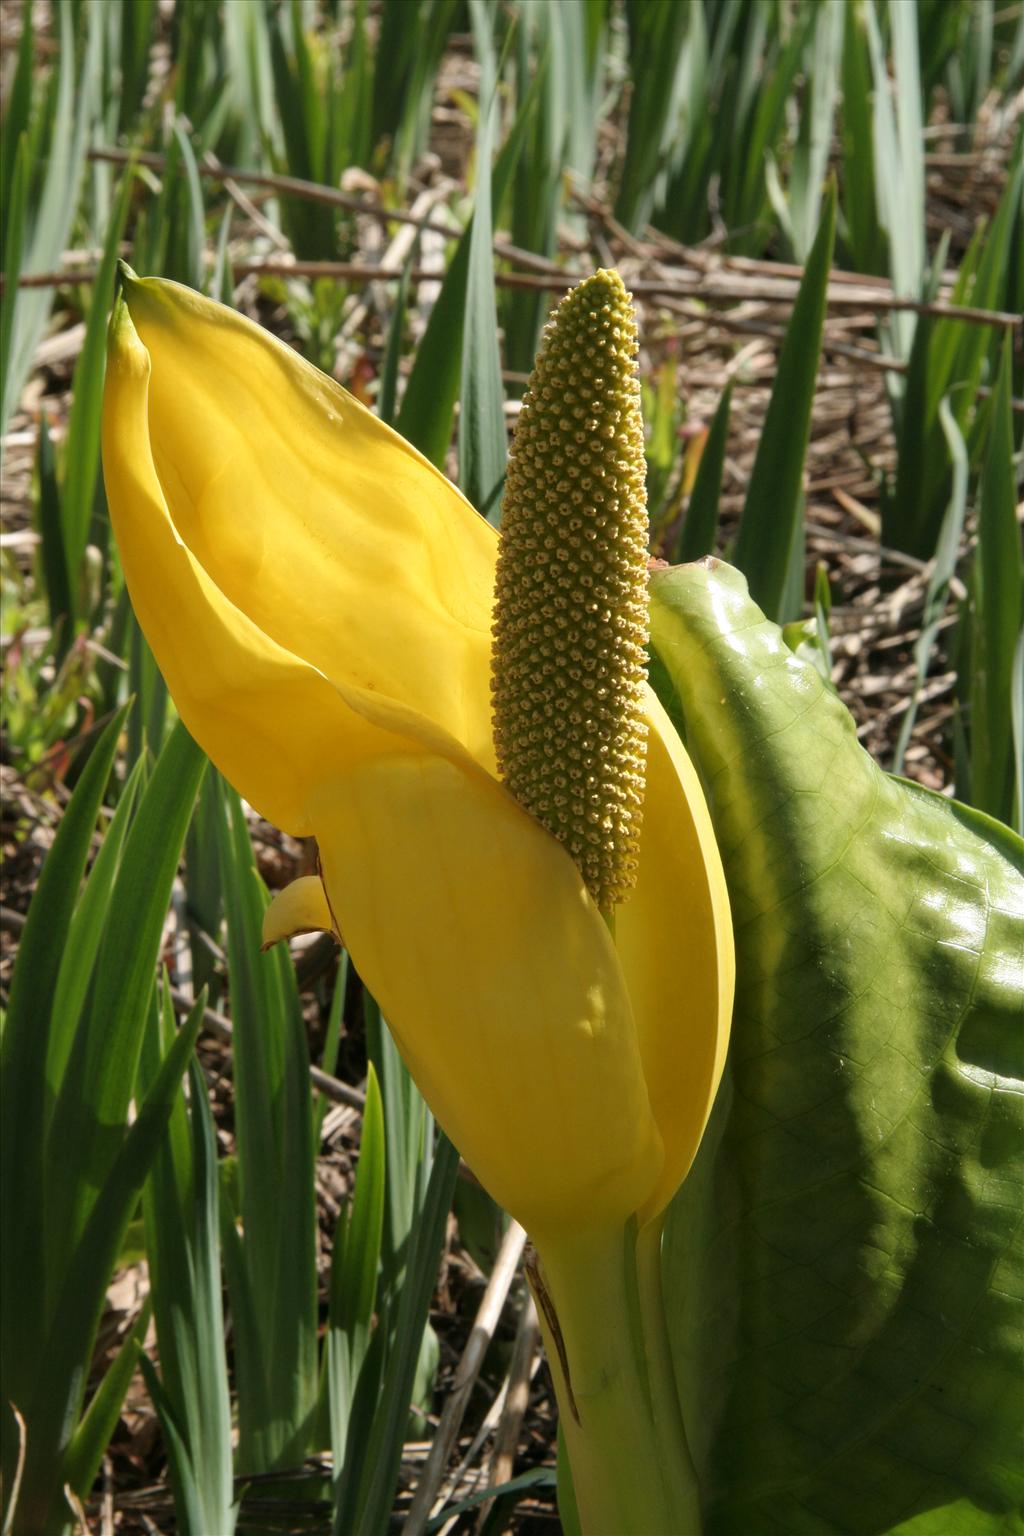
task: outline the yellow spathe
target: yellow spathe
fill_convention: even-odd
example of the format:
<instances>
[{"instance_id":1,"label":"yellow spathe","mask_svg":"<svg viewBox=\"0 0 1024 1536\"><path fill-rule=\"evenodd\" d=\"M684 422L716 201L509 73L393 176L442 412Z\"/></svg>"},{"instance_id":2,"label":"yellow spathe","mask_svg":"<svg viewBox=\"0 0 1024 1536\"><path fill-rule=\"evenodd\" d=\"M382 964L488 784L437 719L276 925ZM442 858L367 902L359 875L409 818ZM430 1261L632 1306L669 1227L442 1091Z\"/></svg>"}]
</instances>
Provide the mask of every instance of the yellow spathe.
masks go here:
<instances>
[{"instance_id":1,"label":"yellow spathe","mask_svg":"<svg viewBox=\"0 0 1024 1536\"><path fill-rule=\"evenodd\" d=\"M705 801L678 736L650 694L648 772L637 891L617 910L614 942L569 855L496 780L490 718L490 625L496 551L495 532L435 468L342 389L248 320L171 282L128 279L111 322L103 427L103 463L111 516L135 610L185 723L228 779L268 820L319 842L326 899L309 882L276 898L267 915L267 941L309 925L339 930L436 1116L485 1185L535 1236L571 1225L583 1228L656 1215L677 1187L695 1153L721 1071L733 995L732 942L724 880Z\"/></svg>"}]
</instances>

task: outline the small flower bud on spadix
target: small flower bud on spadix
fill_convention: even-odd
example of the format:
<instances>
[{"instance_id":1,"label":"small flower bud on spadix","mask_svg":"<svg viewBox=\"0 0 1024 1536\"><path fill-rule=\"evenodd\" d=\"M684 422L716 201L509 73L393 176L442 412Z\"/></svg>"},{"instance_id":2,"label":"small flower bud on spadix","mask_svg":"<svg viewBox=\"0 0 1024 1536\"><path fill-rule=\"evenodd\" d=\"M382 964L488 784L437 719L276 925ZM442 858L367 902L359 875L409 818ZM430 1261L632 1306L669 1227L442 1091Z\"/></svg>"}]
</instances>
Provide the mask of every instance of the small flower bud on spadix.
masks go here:
<instances>
[{"instance_id":1,"label":"small flower bud on spadix","mask_svg":"<svg viewBox=\"0 0 1024 1536\"><path fill-rule=\"evenodd\" d=\"M646 743L642 704L648 617L647 580L648 537L644 443L636 360L637 334L633 307L617 272L601 270L569 292L550 317L524 399L508 464L497 565L492 660L493 727L499 771L518 802L567 846L598 906L607 915L634 885L643 798Z\"/></svg>"}]
</instances>

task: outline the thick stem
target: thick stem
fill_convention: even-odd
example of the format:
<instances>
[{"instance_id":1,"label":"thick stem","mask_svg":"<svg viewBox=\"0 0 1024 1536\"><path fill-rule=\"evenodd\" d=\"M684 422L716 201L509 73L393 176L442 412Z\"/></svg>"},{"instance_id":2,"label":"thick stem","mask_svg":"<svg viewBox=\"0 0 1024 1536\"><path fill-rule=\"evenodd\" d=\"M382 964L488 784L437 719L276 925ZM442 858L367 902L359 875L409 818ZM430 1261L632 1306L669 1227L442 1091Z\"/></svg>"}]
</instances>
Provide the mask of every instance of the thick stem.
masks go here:
<instances>
[{"instance_id":1,"label":"thick stem","mask_svg":"<svg viewBox=\"0 0 1024 1536\"><path fill-rule=\"evenodd\" d=\"M664 1305L661 1253L664 1218L663 1214L639 1230L636 1240L636 1258L639 1298L655 1425L665 1462L677 1474L679 1495L697 1499L698 1481L686 1435L673 1362ZM699 1518L695 1516L694 1533L700 1533Z\"/></svg>"},{"instance_id":2,"label":"thick stem","mask_svg":"<svg viewBox=\"0 0 1024 1536\"><path fill-rule=\"evenodd\" d=\"M647 1285L642 1300L638 1283L636 1228L631 1227L537 1240L541 1267L538 1306L554 1380L584 1536L700 1536L700 1523L696 1482L684 1436L673 1383L669 1399L661 1361L650 1371L663 1337L663 1321L644 1317L643 1310L662 1301ZM645 1342L645 1330L653 1341L650 1350Z\"/></svg>"}]
</instances>

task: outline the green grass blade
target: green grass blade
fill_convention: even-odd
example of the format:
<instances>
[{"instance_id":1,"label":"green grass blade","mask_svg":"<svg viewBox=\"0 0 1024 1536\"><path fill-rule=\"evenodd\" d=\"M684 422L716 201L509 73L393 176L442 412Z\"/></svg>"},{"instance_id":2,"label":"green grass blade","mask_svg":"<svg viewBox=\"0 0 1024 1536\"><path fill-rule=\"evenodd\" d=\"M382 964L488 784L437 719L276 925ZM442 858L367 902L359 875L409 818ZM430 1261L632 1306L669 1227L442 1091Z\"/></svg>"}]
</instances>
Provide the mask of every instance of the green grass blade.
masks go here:
<instances>
[{"instance_id":1,"label":"green grass blade","mask_svg":"<svg viewBox=\"0 0 1024 1536\"><path fill-rule=\"evenodd\" d=\"M219 1237L219 1199L216 1131L208 1099L206 1081L195 1058L190 1063L191 1125L195 1199L193 1253L195 1302L190 1315L194 1318L197 1392L192 1429L194 1442L202 1444L202 1457L193 1456L198 1469L199 1494L205 1529L232 1534L235 1513L232 1468L232 1418L224 1334Z\"/></svg>"},{"instance_id":2,"label":"green grass blade","mask_svg":"<svg viewBox=\"0 0 1024 1536\"><path fill-rule=\"evenodd\" d=\"M159 1421L167 1459L169 1479L174 1496L175 1519L184 1536L204 1536L205 1528L202 1522L197 1481L184 1434L176 1418L170 1398L151 1360L144 1353L139 1362L142 1375Z\"/></svg>"},{"instance_id":3,"label":"green grass blade","mask_svg":"<svg viewBox=\"0 0 1024 1536\"><path fill-rule=\"evenodd\" d=\"M337 1326L343 1327L352 1339L361 1332L365 1340L369 1334L376 1296L378 1267L383 1225L386 1155L382 1100L371 1062L368 1071L366 1097L360 1143L360 1156L349 1221L339 1267L337 1288L332 1287L332 1307Z\"/></svg>"},{"instance_id":4,"label":"green grass blade","mask_svg":"<svg viewBox=\"0 0 1024 1536\"><path fill-rule=\"evenodd\" d=\"M357 1386L370 1343L372 1318L376 1301L384 1213L386 1152L382 1100L372 1062L369 1068L358 1164L350 1211L337 1224L331 1273L325 1375L330 1411L330 1430L335 1484L339 1484L347 1465L346 1453Z\"/></svg>"},{"instance_id":5,"label":"green grass blade","mask_svg":"<svg viewBox=\"0 0 1024 1536\"><path fill-rule=\"evenodd\" d=\"M12 190L16 172L16 162L21 149L22 137L30 128L32 109L34 61L34 34L31 0L23 0L21 11L21 28L13 76L10 80L3 120L2 142L0 146L0 225L8 229L12 211Z\"/></svg>"},{"instance_id":6,"label":"green grass blade","mask_svg":"<svg viewBox=\"0 0 1024 1536\"><path fill-rule=\"evenodd\" d=\"M53 122L48 147L49 158L22 265L26 272L47 272L57 267L67 246L77 205L86 147L87 126L101 59L102 7L91 7L85 17L86 43L81 73L75 82L75 49L71 7L66 0L59 8L60 41L56 57L57 82L53 103ZM46 287L20 293L13 319L7 379L0 414L0 435L4 432L27 376L52 307L53 290Z\"/></svg>"},{"instance_id":7,"label":"green grass blade","mask_svg":"<svg viewBox=\"0 0 1024 1536\"><path fill-rule=\"evenodd\" d=\"M206 237L204 199L195 154L189 138L180 120L175 120L172 129L184 173L185 208L180 228L180 256L177 265L182 281L201 292L205 285L204 247Z\"/></svg>"},{"instance_id":8,"label":"green grass blade","mask_svg":"<svg viewBox=\"0 0 1024 1536\"><path fill-rule=\"evenodd\" d=\"M735 553L736 564L749 576L752 595L766 613L778 620L797 616L783 611L787 581L801 518L803 465L808 442L834 240L836 196L834 183L828 194L819 231L808 262L782 348L770 402L743 509Z\"/></svg>"},{"instance_id":9,"label":"green grass blade","mask_svg":"<svg viewBox=\"0 0 1024 1536\"><path fill-rule=\"evenodd\" d=\"M486 1524L480 1528L480 1536L499 1536L508 1529L508 1523L523 1494L533 1490L553 1489L555 1485L555 1475L549 1467L539 1467L527 1471L504 1483L482 1489L464 1498L446 1503L443 1509L423 1526L427 1536L444 1529L457 1516L478 1508L484 1503L494 1500L497 1507L489 1516ZM563 1517L561 1536L574 1536Z\"/></svg>"},{"instance_id":10,"label":"green grass blade","mask_svg":"<svg viewBox=\"0 0 1024 1536\"><path fill-rule=\"evenodd\" d=\"M380 375L377 403L377 414L389 425L395 425L397 390L411 269L417 248L414 247L400 277Z\"/></svg>"},{"instance_id":11,"label":"green grass blade","mask_svg":"<svg viewBox=\"0 0 1024 1536\"><path fill-rule=\"evenodd\" d=\"M159 1350L162 1383L177 1422L185 1426L187 1394L185 1380L189 1365L189 1337L186 1320L190 1315L193 1265L189 1237L194 1191L194 1176L189 1117L183 1091L177 1092L166 1134L158 1149L143 1193L142 1210L145 1249ZM162 1059L178 1031L165 970L159 996L153 994L141 1052L138 1076L138 1090L144 1094L156 1079Z\"/></svg>"},{"instance_id":12,"label":"green grass blade","mask_svg":"<svg viewBox=\"0 0 1024 1536\"><path fill-rule=\"evenodd\" d=\"M1018 834L1024 837L1024 626L1022 626L1015 648L1011 684L1011 723L1014 752L1014 807L1013 824Z\"/></svg>"},{"instance_id":13,"label":"green grass blade","mask_svg":"<svg viewBox=\"0 0 1024 1536\"><path fill-rule=\"evenodd\" d=\"M712 552L718 523L718 510L725 456L728 440L732 385L731 379L722 394L703 450L681 532L672 556L675 563L692 561Z\"/></svg>"},{"instance_id":14,"label":"green grass blade","mask_svg":"<svg viewBox=\"0 0 1024 1536\"><path fill-rule=\"evenodd\" d=\"M917 39L916 6L890 5L888 13L892 29L894 83L890 83L889 70L873 0L862 0L872 69L874 96L874 162L879 223L887 234L894 292L901 297L919 298L925 270L923 137L922 133ZM915 325L915 315L905 312L894 317L892 329L898 357L909 357ZM896 94L895 113L891 95Z\"/></svg>"},{"instance_id":15,"label":"green grass blade","mask_svg":"<svg viewBox=\"0 0 1024 1536\"><path fill-rule=\"evenodd\" d=\"M381 7L379 36L373 85L372 116L372 137L375 144L386 138L394 139L399 129L406 105L407 88L415 54L424 47L426 11L421 0L410 6L403 0L385 0Z\"/></svg>"},{"instance_id":16,"label":"green grass blade","mask_svg":"<svg viewBox=\"0 0 1024 1536\"><path fill-rule=\"evenodd\" d=\"M789 187L794 256L799 263L807 260L819 222L821 199L827 173L834 115L842 58L845 0L824 0L814 10L813 37L806 56L808 60L798 139L794 150Z\"/></svg>"},{"instance_id":17,"label":"green grass blade","mask_svg":"<svg viewBox=\"0 0 1024 1536\"><path fill-rule=\"evenodd\" d=\"M142 105L148 79L150 49L153 43L158 13L158 0L133 0L132 5L121 7L120 22L120 76L117 108L119 129L125 135L134 124Z\"/></svg>"},{"instance_id":18,"label":"green grass blade","mask_svg":"<svg viewBox=\"0 0 1024 1536\"><path fill-rule=\"evenodd\" d=\"M365 994L364 1011L368 1053L380 1087L387 1138L385 1219L382 1248L383 1268L383 1288L389 1297L400 1293L416 1205L418 1173L424 1149L432 1133L432 1118L397 1049L375 1001Z\"/></svg>"},{"instance_id":19,"label":"green grass blade","mask_svg":"<svg viewBox=\"0 0 1024 1536\"><path fill-rule=\"evenodd\" d=\"M55 456L45 410L41 411L39 422L38 465L39 487L38 515L40 539L40 558L56 655L59 660L66 652L72 640L74 610L72 597L69 566L62 524L60 493L57 478Z\"/></svg>"},{"instance_id":20,"label":"green grass blade","mask_svg":"<svg viewBox=\"0 0 1024 1536\"><path fill-rule=\"evenodd\" d=\"M47 1080L55 1100L62 1083L76 1028L86 1002L87 990L109 912L112 892L121 864L124 844L144 780L145 765L141 760L131 772L123 787L117 807L74 913L58 971L47 1057Z\"/></svg>"},{"instance_id":21,"label":"green grass blade","mask_svg":"<svg viewBox=\"0 0 1024 1536\"><path fill-rule=\"evenodd\" d=\"M973 804L999 819L1009 821L1013 812L1012 681L1015 651L1024 615L1020 529L1017 521L1010 394L1011 361L1010 338L1006 334L995 389L987 453L980 487L977 550L973 581L973 620L975 655L971 695L971 787Z\"/></svg>"},{"instance_id":22,"label":"green grass blade","mask_svg":"<svg viewBox=\"0 0 1024 1536\"><path fill-rule=\"evenodd\" d=\"M417 1223L400 1300L397 1325L368 1446L352 1530L356 1536L376 1536L387 1524L393 1503L416 1370L436 1276L458 1165L458 1153L442 1134L439 1140Z\"/></svg>"},{"instance_id":23,"label":"green grass blade","mask_svg":"<svg viewBox=\"0 0 1024 1536\"><path fill-rule=\"evenodd\" d=\"M844 9L844 33L842 71L842 143L843 151L842 206L845 224L844 241L853 268L864 273L887 275L887 243L878 218L872 99L871 59L865 14L857 4L845 4Z\"/></svg>"},{"instance_id":24,"label":"green grass blade","mask_svg":"<svg viewBox=\"0 0 1024 1536\"><path fill-rule=\"evenodd\" d=\"M27 134L22 134L18 140L13 162L10 194L6 201L8 213L4 226L4 290L0 306L0 424L5 426L14 403L11 393L12 375L12 349L26 232L29 189L30 150Z\"/></svg>"},{"instance_id":25,"label":"green grass blade","mask_svg":"<svg viewBox=\"0 0 1024 1536\"><path fill-rule=\"evenodd\" d=\"M673 150L666 180L666 189L655 218L657 226L683 240L697 240L706 232L708 220L708 183L713 170L714 137L711 120L709 92L716 73L708 58L708 22L703 6L689 7L688 27L684 43L684 54L680 61L680 90L679 111L673 137Z\"/></svg>"},{"instance_id":26,"label":"green grass blade","mask_svg":"<svg viewBox=\"0 0 1024 1536\"><path fill-rule=\"evenodd\" d=\"M472 223L461 236L416 353L397 418L397 429L439 468L445 469L459 391L462 361L462 343L472 232ZM492 210L501 206L523 146L529 124L529 111L523 107L498 157L491 176Z\"/></svg>"},{"instance_id":27,"label":"green grass blade","mask_svg":"<svg viewBox=\"0 0 1024 1536\"><path fill-rule=\"evenodd\" d=\"M683 5L650 5L641 0L627 0L625 11L628 28L629 68L633 84L627 128L626 150L615 207L616 219L636 233L648 219L656 197L658 176L673 127L674 112L679 98L680 75L679 64L691 7Z\"/></svg>"},{"instance_id":28,"label":"green grass blade","mask_svg":"<svg viewBox=\"0 0 1024 1536\"><path fill-rule=\"evenodd\" d=\"M66 1478L62 1467L84 1394L94 1338L101 1317L105 1294L125 1233L152 1161L170 1118L174 1097L201 1026L202 1008L197 1006L176 1037L134 1122L122 1136L74 1249L74 1263L57 1269L52 1278L57 1287L52 1327L37 1363L37 1389L26 1405L25 1418L32 1427L28 1443L30 1447L18 1512L27 1516L26 1529L33 1529L32 1510L58 1498Z\"/></svg>"},{"instance_id":29,"label":"green grass blade","mask_svg":"<svg viewBox=\"0 0 1024 1536\"><path fill-rule=\"evenodd\" d=\"M148 1296L135 1322L93 1396L73 1436L64 1463L64 1477L81 1500L89 1495L104 1454L114 1433L131 1379L139 1363L151 1315L151 1304Z\"/></svg>"},{"instance_id":30,"label":"green grass blade","mask_svg":"<svg viewBox=\"0 0 1024 1536\"><path fill-rule=\"evenodd\" d=\"M401 117L393 138L392 163L400 181L405 181L416 159L426 147L435 79L447 38L457 11L457 0L421 0L425 5L424 13L426 22L422 32L420 44L413 50L410 74L401 99ZM378 48L377 71L388 63Z\"/></svg>"},{"instance_id":31,"label":"green grass blade","mask_svg":"<svg viewBox=\"0 0 1024 1536\"><path fill-rule=\"evenodd\" d=\"M564 108L565 74L558 15L547 4L526 15L516 33L517 111L530 113L529 143L525 154L520 159L514 179L511 216L513 245L552 258L555 254L558 216L562 199L563 161L569 131ZM505 360L509 369L527 373L532 368L548 297L541 289L512 289L504 295ZM534 17L537 32L535 54L531 52L528 16Z\"/></svg>"},{"instance_id":32,"label":"green grass blade","mask_svg":"<svg viewBox=\"0 0 1024 1536\"><path fill-rule=\"evenodd\" d=\"M147 750L157 757L162 748L168 699L166 684L133 612L129 611L127 618L128 640L128 682L131 693L139 701L128 721L127 758L132 764Z\"/></svg>"},{"instance_id":33,"label":"green grass blade","mask_svg":"<svg viewBox=\"0 0 1024 1536\"><path fill-rule=\"evenodd\" d=\"M958 283L953 301L987 309L1005 307L1014 227L1020 224L1024 207L1024 140L1023 136L1017 143L1008 171L1006 184L994 219L978 245L978 259L965 284ZM945 375L948 389L956 382L952 402L958 424L964 429L975 402L976 391L987 355L994 354L991 331L987 327L943 320L937 327L936 350L936 372L939 378ZM938 380L931 380L930 403L935 397Z\"/></svg>"},{"instance_id":34,"label":"green grass blade","mask_svg":"<svg viewBox=\"0 0 1024 1536\"><path fill-rule=\"evenodd\" d=\"M314 1186L314 1156L308 1050L291 961L281 948L260 954L261 924L268 897L257 874L241 801L223 785L220 830L221 874L227 924L232 1017L242 1241L241 1258L258 1341L258 1353L236 1351L240 1427L239 1466L246 1471L263 1471L303 1458L314 1432L318 1385L317 1346L316 1221Z\"/></svg>"},{"instance_id":35,"label":"green grass blade","mask_svg":"<svg viewBox=\"0 0 1024 1536\"><path fill-rule=\"evenodd\" d=\"M481 70L480 123L477 146L477 181L474 215L471 228L462 344L459 438L459 484L469 499L493 524L498 521L505 470L507 439L503 409L504 399L498 343L492 247L491 198L491 160L495 112L495 69L489 17L480 0L469 0Z\"/></svg>"},{"instance_id":36,"label":"green grass blade","mask_svg":"<svg viewBox=\"0 0 1024 1536\"><path fill-rule=\"evenodd\" d=\"M0 1143L4 1168L18 1168L18 1177L0 1181L2 1220L0 1310L6 1390L11 1400L19 1401L33 1378L45 1324L43 1301L45 1286L44 1253L39 1217L44 1195L42 1148L48 1109L45 1073L51 1018L60 964L100 808L127 706L109 724L93 750L63 816L55 841L43 867L21 938L12 980L0 1054ZM5 1481L11 1485L5 1445Z\"/></svg>"},{"instance_id":37,"label":"green grass blade","mask_svg":"<svg viewBox=\"0 0 1024 1536\"><path fill-rule=\"evenodd\" d=\"M207 985L215 998L219 990L215 955L204 936L215 940L219 932L222 913L222 893L220 859L218 849L218 827L221 814L219 776L212 766L204 777L186 839L185 872L186 911L189 923L192 984L195 991Z\"/></svg>"},{"instance_id":38,"label":"green grass blade","mask_svg":"<svg viewBox=\"0 0 1024 1536\"><path fill-rule=\"evenodd\" d=\"M726 220L730 229L736 231L729 241L732 248L753 251L762 247L766 235L765 218L769 198L764 169L766 158L776 144L783 125L785 110L804 54L806 36L819 8L796 12L790 35L781 48L774 69L766 75L759 76L749 117L749 129L744 137L735 136L724 180ZM757 67L763 71L764 59L756 58ZM754 49L747 55L754 64Z\"/></svg>"},{"instance_id":39,"label":"green grass blade","mask_svg":"<svg viewBox=\"0 0 1024 1536\"><path fill-rule=\"evenodd\" d=\"M300 11L294 3L277 11L269 30L275 96L284 142L283 163L290 175L317 183L329 179L326 161L327 148L322 96L314 78L312 61L304 33ZM305 199L287 198L282 202L286 223L298 256L308 259L328 259L336 254L335 211L330 206Z\"/></svg>"},{"instance_id":40,"label":"green grass blade","mask_svg":"<svg viewBox=\"0 0 1024 1536\"><path fill-rule=\"evenodd\" d=\"M934 466L929 464L929 457L937 454L940 460L939 473L945 470L945 441L933 442L938 400L928 405L934 379L939 370L935 353L935 326L930 314L918 317L909 356L902 395L892 394L897 448L895 483L882 497L882 541L890 547L931 552L933 533L925 528L924 502L926 484ZM936 295L942 269L939 259L946 248L942 243L922 298L930 302Z\"/></svg>"},{"instance_id":41,"label":"green grass blade","mask_svg":"<svg viewBox=\"0 0 1024 1536\"><path fill-rule=\"evenodd\" d=\"M940 403L940 415L954 469L952 495L944 518L926 591L921 631L914 648L915 681L901 725L893 755L892 772L902 773L904 755L916 720L919 696L926 679L939 624L947 606L950 585L956 569L966 510L969 465L966 446L947 399ZM919 342L915 336L915 350Z\"/></svg>"},{"instance_id":42,"label":"green grass blade","mask_svg":"<svg viewBox=\"0 0 1024 1536\"><path fill-rule=\"evenodd\" d=\"M46 1151L48 1187L54 1192L47 1209L47 1250L53 1273L59 1273L76 1244L93 1205L106 1184L118 1147L104 1128L123 1125L131 1101L161 936L182 843L207 760L180 723L173 732L153 771L127 839L96 964L88 1009L76 1034L53 1117ZM69 1169L68 1156L73 1147L75 1157Z\"/></svg>"},{"instance_id":43,"label":"green grass blade","mask_svg":"<svg viewBox=\"0 0 1024 1536\"><path fill-rule=\"evenodd\" d=\"M93 286L84 342L75 367L72 384L73 399L68 423L61 500L65 558L69 570L79 571L90 531L100 454L100 424L105 366L107 319L113 294L114 273L135 179L130 169L123 178L120 195L109 223L103 253Z\"/></svg>"},{"instance_id":44,"label":"green grass blade","mask_svg":"<svg viewBox=\"0 0 1024 1536\"><path fill-rule=\"evenodd\" d=\"M221 1293L218 1170L215 1133L202 1070L194 1059L189 1067L190 1107L187 1114L180 1092L174 1107L174 1122L155 1159L146 1190L145 1207L148 1256L163 1380L154 1396L168 1442L176 1507L186 1526L191 1519L197 1536L207 1531L232 1533L235 1517L232 1470L232 1425ZM174 1034L173 1016L166 990L161 1018L163 1039ZM147 1038L150 1058L160 1049L154 1032Z\"/></svg>"}]
</instances>

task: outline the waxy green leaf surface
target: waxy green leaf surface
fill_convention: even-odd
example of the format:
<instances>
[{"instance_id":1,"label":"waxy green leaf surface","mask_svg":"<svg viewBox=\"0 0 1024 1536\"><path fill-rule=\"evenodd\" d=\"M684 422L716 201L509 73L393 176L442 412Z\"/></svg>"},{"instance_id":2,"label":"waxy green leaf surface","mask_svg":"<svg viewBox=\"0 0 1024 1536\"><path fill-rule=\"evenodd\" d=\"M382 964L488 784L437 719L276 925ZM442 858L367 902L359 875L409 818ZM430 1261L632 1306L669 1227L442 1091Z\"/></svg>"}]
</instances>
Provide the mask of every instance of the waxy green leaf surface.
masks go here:
<instances>
[{"instance_id":1,"label":"waxy green leaf surface","mask_svg":"<svg viewBox=\"0 0 1024 1536\"><path fill-rule=\"evenodd\" d=\"M670 1215L666 1259L674 1350L689 1435L703 1488L706 1536L816 1536L820 1533L989 1536L1012 1528L1021 1503L1022 1163L1024 1159L1024 844L984 815L883 773L858 744L853 720L813 667L796 658L750 599L742 575L709 560L652 576L653 679L684 733L708 793L734 910L738 982L731 1052L716 1109L695 1166Z\"/></svg>"}]
</instances>

